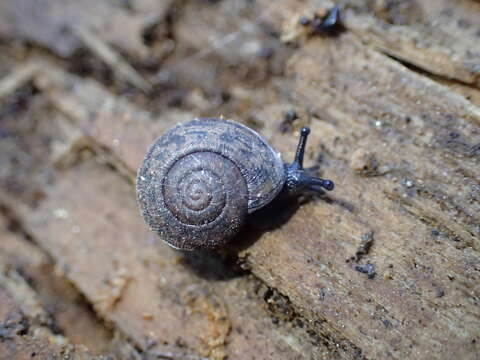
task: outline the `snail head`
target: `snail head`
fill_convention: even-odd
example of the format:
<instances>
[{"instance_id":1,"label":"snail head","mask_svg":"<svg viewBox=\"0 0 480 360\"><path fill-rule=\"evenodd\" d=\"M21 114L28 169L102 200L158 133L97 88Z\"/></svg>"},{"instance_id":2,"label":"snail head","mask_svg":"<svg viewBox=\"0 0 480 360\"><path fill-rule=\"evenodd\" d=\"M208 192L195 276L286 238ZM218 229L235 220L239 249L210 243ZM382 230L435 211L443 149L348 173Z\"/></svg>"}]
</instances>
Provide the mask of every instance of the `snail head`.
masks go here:
<instances>
[{"instance_id":1,"label":"snail head","mask_svg":"<svg viewBox=\"0 0 480 360\"><path fill-rule=\"evenodd\" d=\"M303 168L303 162L307 138L310 132L310 128L304 126L301 130L298 144L294 161L290 164L285 164L286 178L284 189L285 192L290 195L295 195L303 191L308 190L322 193L324 189L330 191L334 189L334 184L331 180L323 179L311 175L308 171Z\"/></svg>"}]
</instances>

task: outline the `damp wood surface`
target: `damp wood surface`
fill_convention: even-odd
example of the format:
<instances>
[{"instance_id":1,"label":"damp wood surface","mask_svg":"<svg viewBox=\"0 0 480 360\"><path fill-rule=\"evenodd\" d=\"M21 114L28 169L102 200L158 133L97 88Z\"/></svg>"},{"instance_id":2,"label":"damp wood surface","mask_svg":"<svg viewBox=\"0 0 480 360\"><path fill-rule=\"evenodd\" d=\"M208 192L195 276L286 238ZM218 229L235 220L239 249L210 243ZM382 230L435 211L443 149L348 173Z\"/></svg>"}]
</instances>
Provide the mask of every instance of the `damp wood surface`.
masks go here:
<instances>
[{"instance_id":1,"label":"damp wood surface","mask_svg":"<svg viewBox=\"0 0 480 360\"><path fill-rule=\"evenodd\" d=\"M35 353L78 359L107 356L120 359L479 359L480 341L480 2L472 0L392 1L341 1L342 29L334 36L324 36L299 23L300 17L321 17L335 3L328 1L166 1L161 7L148 0L104 4L96 13L88 3L46 1L48 16L27 17L29 0L2 2L0 13L0 358L27 358ZM305 166L319 166L321 175L336 182L334 192L297 202L289 213L275 209L254 221L265 227L264 231L248 224L229 248L219 253L184 253L171 249L148 230L137 209L134 188L136 170L151 142L171 126L197 116L223 116L246 124L262 134L287 162L293 159L299 128L311 126ZM288 110L296 110L298 120L284 120ZM119 36L120 23L130 30L128 38ZM286 216L280 223L267 227L270 218ZM71 18L72 31L60 32Z\"/></svg>"}]
</instances>

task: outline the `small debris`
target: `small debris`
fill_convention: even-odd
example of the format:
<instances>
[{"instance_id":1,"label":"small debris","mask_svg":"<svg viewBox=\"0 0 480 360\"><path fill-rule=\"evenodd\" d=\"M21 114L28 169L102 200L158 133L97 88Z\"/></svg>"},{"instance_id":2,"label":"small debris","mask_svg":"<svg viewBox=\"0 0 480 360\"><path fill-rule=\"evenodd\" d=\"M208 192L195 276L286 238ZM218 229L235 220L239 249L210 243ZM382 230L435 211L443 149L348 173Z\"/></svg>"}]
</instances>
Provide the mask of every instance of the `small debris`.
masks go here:
<instances>
[{"instance_id":1,"label":"small debris","mask_svg":"<svg viewBox=\"0 0 480 360\"><path fill-rule=\"evenodd\" d=\"M393 326L392 322L390 320L386 319L382 319L382 321L383 325L387 328L392 328Z\"/></svg>"},{"instance_id":2,"label":"small debris","mask_svg":"<svg viewBox=\"0 0 480 360\"><path fill-rule=\"evenodd\" d=\"M431 235L435 237L437 237L441 235L441 232L437 229L432 229L431 231Z\"/></svg>"},{"instance_id":3,"label":"small debris","mask_svg":"<svg viewBox=\"0 0 480 360\"><path fill-rule=\"evenodd\" d=\"M374 231L371 231L366 233L362 234L361 238L361 242L355 254L355 261L358 262L363 256L368 254L374 242Z\"/></svg>"},{"instance_id":4,"label":"small debris","mask_svg":"<svg viewBox=\"0 0 480 360\"><path fill-rule=\"evenodd\" d=\"M376 273L375 269L375 265L370 263L368 263L364 265L359 265L355 266L355 270L361 273L367 274L367 275L369 279L373 279L375 277Z\"/></svg>"},{"instance_id":5,"label":"small debris","mask_svg":"<svg viewBox=\"0 0 480 360\"><path fill-rule=\"evenodd\" d=\"M53 211L53 214L56 219L63 220L67 219L69 216L69 214L67 210L63 208L58 208Z\"/></svg>"},{"instance_id":6,"label":"small debris","mask_svg":"<svg viewBox=\"0 0 480 360\"><path fill-rule=\"evenodd\" d=\"M312 28L315 34L328 35L334 35L338 33L342 28L340 21L340 9L338 5L333 7L322 17L315 16L312 20L311 23Z\"/></svg>"},{"instance_id":7,"label":"small debris","mask_svg":"<svg viewBox=\"0 0 480 360\"><path fill-rule=\"evenodd\" d=\"M436 291L436 297L439 298L443 297L445 295L445 291L441 288L437 288Z\"/></svg>"},{"instance_id":8,"label":"small debris","mask_svg":"<svg viewBox=\"0 0 480 360\"><path fill-rule=\"evenodd\" d=\"M280 39L284 42L290 43L302 36L307 35L336 36L345 30L340 20L340 7L337 5L327 11L323 10L314 13L313 16L299 16L292 18L290 22L288 22Z\"/></svg>"},{"instance_id":9,"label":"small debris","mask_svg":"<svg viewBox=\"0 0 480 360\"><path fill-rule=\"evenodd\" d=\"M198 337L202 345L200 353L204 356L216 359L224 359L226 355L225 347L227 343L228 336L231 330L231 320L224 302L221 299L210 293L206 289L199 286L192 285L184 290L181 295L181 298L186 307L190 317L195 317L197 322L202 325L199 330Z\"/></svg>"},{"instance_id":10,"label":"small debris","mask_svg":"<svg viewBox=\"0 0 480 360\"><path fill-rule=\"evenodd\" d=\"M394 279L393 272L390 266L389 266L383 274L384 281L385 280L392 280Z\"/></svg>"},{"instance_id":11,"label":"small debris","mask_svg":"<svg viewBox=\"0 0 480 360\"><path fill-rule=\"evenodd\" d=\"M414 181L415 180L413 180L409 178L405 178L401 180L402 187L403 186L405 189L405 191L403 195L401 196L406 197L412 197L416 195L417 195L417 188L414 186L416 185Z\"/></svg>"},{"instance_id":12,"label":"small debris","mask_svg":"<svg viewBox=\"0 0 480 360\"><path fill-rule=\"evenodd\" d=\"M142 313L142 318L147 321L150 321L154 319L154 315L151 313L144 313L143 315Z\"/></svg>"},{"instance_id":13,"label":"small debris","mask_svg":"<svg viewBox=\"0 0 480 360\"><path fill-rule=\"evenodd\" d=\"M94 306L99 312L103 314L114 309L116 305L121 299L125 292L129 284L132 279L127 269L123 268L119 268L115 274L110 278L105 281L108 287L108 291L104 294L99 296L97 300L95 301Z\"/></svg>"},{"instance_id":14,"label":"small debris","mask_svg":"<svg viewBox=\"0 0 480 360\"><path fill-rule=\"evenodd\" d=\"M377 169L378 167L378 162L374 153L372 153L362 148L359 148L352 153L350 161L350 165L352 169L361 175L366 176L373 176L378 175Z\"/></svg>"},{"instance_id":15,"label":"small debris","mask_svg":"<svg viewBox=\"0 0 480 360\"><path fill-rule=\"evenodd\" d=\"M408 188L411 188L415 186L415 182L413 180L406 178L403 181L403 185Z\"/></svg>"},{"instance_id":16,"label":"small debris","mask_svg":"<svg viewBox=\"0 0 480 360\"><path fill-rule=\"evenodd\" d=\"M292 125L295 120L298 119L298 115L296 111L294 109L290 109L284 113L284 116L282 121L279 126L279 131L282 133L286 133L292 130Z\"/></svg>"}]
</instances>

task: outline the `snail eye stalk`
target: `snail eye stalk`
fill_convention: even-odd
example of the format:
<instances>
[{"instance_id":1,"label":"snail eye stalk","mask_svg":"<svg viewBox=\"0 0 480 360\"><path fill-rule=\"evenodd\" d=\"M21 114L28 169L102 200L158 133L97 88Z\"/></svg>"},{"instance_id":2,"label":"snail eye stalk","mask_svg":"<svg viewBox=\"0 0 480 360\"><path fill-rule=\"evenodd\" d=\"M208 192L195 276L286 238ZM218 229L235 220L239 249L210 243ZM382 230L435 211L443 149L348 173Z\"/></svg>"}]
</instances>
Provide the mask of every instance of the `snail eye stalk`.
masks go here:
<instances>
[{"instance_id":1,"label":"snail eye stalk","mask_svg":"<svg viewBox=\"0 0 480 360\"><path fill-rule=\"evenodd\" d=\"M296 163L297 164L299 169L303 169L303 163L306 144L308 136L310 132L310 128L308 127L304 127L301 129L300 136L298 146L297 146L294 164Z\"/></svg>"},{"instance_id":2,"label":"snail eye stalk","mask_svg":"<svg viewBox=\"0 0 480 360\"><path fill-rule=\"evenodd\" d=\"M300 132L300 136L298 146L297 146L295 158L293 163L285 165L286 175L286 179L284 187L286 192L290 194L296 194L304 190L309 190L317 192L323 192L323 189L330 191L334 189L334 183L330 180L318 178L310 175L303 167L303 163L307 139L311 129L307 127L303 127Z\"/></svg>"}]
</instances>

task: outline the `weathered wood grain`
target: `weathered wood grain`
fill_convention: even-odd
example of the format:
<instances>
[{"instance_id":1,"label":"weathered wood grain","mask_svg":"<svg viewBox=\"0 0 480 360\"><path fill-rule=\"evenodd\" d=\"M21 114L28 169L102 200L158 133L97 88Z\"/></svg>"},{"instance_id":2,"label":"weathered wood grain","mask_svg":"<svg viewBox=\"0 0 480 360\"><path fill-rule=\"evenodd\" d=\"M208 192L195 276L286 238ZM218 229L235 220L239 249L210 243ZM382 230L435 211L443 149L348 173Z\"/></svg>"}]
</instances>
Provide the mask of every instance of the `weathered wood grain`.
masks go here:
<instances>
[{"instance_id":1,"label":"weathered wood grain","mask_svg":"<svg viewBox=\"0 0 480 360\"><path fill-rule=\"evenodd\" d=\"M291 60L290 67L297 80L293 82L297 101L327 121L313 120L312 145L325 144L331 158L327 171L339 185L330 203L318 202L306 205L282 228L265 236L242 254L254 273L289 297L296 305L316 321L316 331L332 334L340 340L344 336L370 356L410 356L427 357L432 348L443 348L446 357L456 356L460 350L466 356L475 354L475 325L478 320L475 285L478 281L477 243L475 185L463 193L461 186L467 184L463 173L475 169L476 157L468 157L451 171L444 157L463 156L470 145L441 147L439 137L445 133L440 121L457 122L450 126L461 132L458 136L475 144L478 110L462 98L439 85L368 49L362 51L346 36L341 46L329 39L330 48L324 45L325 57L316 52L323 48L313 43ZM145 149L127 137L128 127L122 132L121 126L114 132L97 133L98 142L107 147L116 138L125 139L109 149L115 158L129 153L127 168L132 177ZM375 244L369 261L377 265L377 279L371 280L354 271L354 266L345 262L354 254L362 233L375 230ZM360 177L350 168L349 163L353 151L363 148L376 159L377 165L386 167L387 174L382 177ZM365 92L363 83L374 76L364 72L375 68L376 82L384 81L371 89L386 88L394 80L399 84L408 84L408 89L397 86L397 92L383 97ZM470 197L471 201L463 204L464 220L441 211L449 203ZM295 140L288 134L270 139L281 149L293 151ZM349 95L336 100L331 83L344 88L343 82L350 87ZM447 194L438 199L422 198L430 187ZM361 86L354 83L355 77L345 75L347 67L350 75L355 71L354 63L358 69ZM97 117L98 129L111 129L105 118ZM316 66L330 66L336 67L330 71L317 72ZM409 130L419 138L402 136L401 131ZM447 312L453 305L463 308L464 312ZM424 326L434 326L438 335L426 332ZM409 103L411 96L417 99L418 110ZM390 144L399 143L391 149L385 146L388 136ZM346 62L330 62L332 58L344 58ZM383 68L385 79L379 78L379 67ZM329 74L327 82L316 74ZM452 329L451 320L460 328ZM436 157L443 167L434 164ZM463 163L466 170L458 170Z\"/></svg>"},{"instance_id":2,"label":"weathered wood grain","mask_svg":"<svg viewBox=\"0 0 480 360\"><path fill-rule=\"evenodd\" d=\"M150 355L155 351L179 351L177 339L182 338L188 352L213 357L313 358L478 359L479 349L480 297L480 110L478 106L478 2L463 0L453 4L438 0L430 2L366 2L361 0L344 2L342 18L346 31L333 38L314 36L298 26L298 17L326 10L331 2L284 2L275 6L262 0L241 11L249 26L235 32L231 25L239 22L228 0L207 9L187 1L174 28L181 51L199 61L181 63L175 58L165 64L184 76L176 80L186 88L195 88L185 109L161 109L156 116L109 93L95 81L83 80L45 66L34 77L34 84L55 108L71 119L70 128L80 130L63 149L75 159L59 171L35 210L16 205L24 224L104 318L111 321ZM289 160L293 157L296 140L295 130L306 123L313 129L307 151L308 165L320 164L322 173L336 182L336 190L328 196L304 202L283 225L263 232L249 228L238 237L235 251L241 262L255 277L227 277L217 282L192 272L192 263L210 263L209 257L187 258L161 244L147 231L136 210L132 184L136 170L150 142L168 127L198 114L188 106L197 105L200 113L216 109L207 101L227 89L232 99L218 111L232 110L234 120L248 122L255 118L261 133ZM260 60L263 46L273 50L277 71L251 60L248 54ZM280 131L283 111L294 107L302 118ZM259 280L267 285L268 312L257 288ZM79 147L92 149L95 159L76 157ZM366 237L374 240L370 249L359 256L359 248ZM317 342L307 339L294 321L299 319ZM228 39L232 29L236 39L227 46L208 46ZM216 66L239 69L230 77L220 72ZM61 220L53 215L61 207L69 216ZM275 311L273 289L283 296ZM285 321L279 316L278 308L288 309ZM201 19L216 18L220 19L214 26ZM94 159L111 164L122 176ZM262 79L260 89L253 77L256 72ZM279 38L289 39L290 47L280 43ZM255 42L266 28L270 34ZM162 80L162 70L155 79L165 86ZM273 209L271 214L281 216L283 211Z\"/></svg>"},{"instance_id":3,"label":"weathered wood grain","mask_svg":"<svg viewBox=\"0 0 480 360\"><path fill-rule=\"evenodd\" d=\"M309 312L318 305L318 321L329 319L349 338L373 358L398 357L428 358L434 349L439 349L438 357L450 358L454 357L475 358L478 353L477 341L479 314L478 307L479 191L479 160L475 150L480 140L480 114L478 108L427 78L417 75L390 59L361 45L349 33L334 40L310 39L289 61L290 89L298 107L311 109L317 119L312 136L322 142L330 157L330 165L326 171L339 184L330 204L310 204L278 231L268 236L269 242L261 246L261 241L246 252L255 272L273 286L277 286ZM377 264L377 277L354 285L360 277L345 260L354 253L362 232L375 231L375 244L369 261ZM359 177L348 166L354 152L361 149L376 159L377 166L386 166L387 176L370 178ZM281 147L285 140L277 136L271 139ZM311 229L306 235L302 228ZM327 218L336 219L332 224Z\"/></svg>"},{"instance_id":4,"label":"weathered wood grain","mask_svg":"<svg viewBox=\"0 0 480 360\"><path fill-rule=\"evenodd\" d=\"M35 240L54 258L57 265L94 306L99 315L112 323L153 357L156 352L172 352L181 357L182 350L179 346L187 346L191 351L222 359L224 355L265 358L301 358L305 356L320 358L340 357L340 351L323 344L323 339L308 334L309 325L296 325L303 317L293 314L288 302L272 312L266 310L266 299L273 307L279 301L268 288L248 277L239 277L213 253L197 257L186 257L162 244L148 231L139 215L131 182L126 182L104 165L91 160L88 164L62 170L37 209L9 204L18 210L25 228L35 236ZM98 159L112 163L131 181L136 167L148 145L144 138L153 139L157 126L171 125L187 115L176 112L162 115L161 122L153 122L149 114L141 111L125 101L117 100L98 85L44 67L44 72L33 79L35 83L57 108L84 132L83 144L98 153ZM126 156L122 160L114 148ZM213 276L217 281L207 281Z\"/></svg>"},{"instance_id":5,"label":"weathered wood grain","mask_svg":"<svg viewBox=\"0 0 480 360\"><path fill-rule=\"evenodd\" d=\"M119 181L118 176L107 168L92 161L74 168L65 173L36 212L29 215L26 225L29 230L36 229L36 235L40 244L55 258L59 266L68 278L72 280L91 302L99 315L112 322L127 335L132 337L148 354L163 351L182 352L180 346L186 346L193 351L214 358L223 358L225 353L232 357L239 353L246 357L295 359L302 358L302 354L319 353L307 342L297 337L295 350L289 346L288 337L294 336L295 331L289 335L283 327L274 325L270 317L263 313L261 298L256 299L249 281L245 278L229 278L214 267L223 266L217 254L207 254L197 260L186 257L162 244L148 231L139 215L132 187L127 182ZM206 280L193 274L188 264L192 262L211 262L219 277L216 281ZM55 213L60 203L68 216L56 219ZM256 339L249 340L253 333Z\"/></svg>"},{"instance_id":6,"label":"weathered wood grain","mask_svg":"<svg viewBox=\"0 0 480 360\"><path fill-rule=\"evenodd\" d=\"M25 287L17 287L11 291L18 298L25 299L34 298L37 310L31 312L30 318L35 318L33 314L37 314L37 325L45 326L60 332L73 344L86 346L93 355L107 354L111 349L111 333L95 316L81 295L71 284L68 279L62 276L56 271L51 258L36 245L23 237L8 230L8 223L0 216L0 230L2 234L0 238L0 268L5 270L10 269L17 277L20 283L26 281L31 288L26 295ZM57 212L57 217L63 214Z\"/></svg>"},{"instance_id":7,"label":"weathered wood grain","mask_svg":"<svg viewBox=\"0 0 480 360\"><path fill-rule=\"evenodd\" d=\"M347 30L358 36L358 40L369 46L431 74L434 74L479 88L480 70L478 66L480 54L480 3L470 0L464 0L453 2L446 0L420 1L382 1L350 0L340 3L342 23ZM261 0L259 12L268 23L279 29L280 25L291 33L286 37L292 39L292 31L298 35L304 31L298 25L299 16L311 17L316 13L322 14L334 4L330 0L300 2L290 1L278 6L271 6L271 2ZM297 27L296 31L291 27Z\"/></svg>"},{"instance_id":8,"label":"weathered wood grain","mask_svg":"<svg viewBox=\"0 0 480 360\"><path fill-rule=\"evenodd\" d=\"M78 359L107 360L102 356L98 357L92 356L84 346L75 347L68 343L62 335L55 335L44 325L48 315L34 292L16 271L8 268L2 263L0 269L0 359L15 359L48 358L67 357L71 359Z\"/></svg>"},{"instance_id":9,"label":"weathered wood grain","mask_svg":"<svg viewBox=\"0 0 480 360\"><path fill-rule=\"evenodd\" d=\"M284 227L261 240L243 253L255 274L272 286L279 289L318 323L317 330L332 333L340 339L343 334L369 356L413 356L426 357L432 349L447 347L450 352L444 352L447 358L459 351L473 355L476 350L474 328L479 316L475 310L477 294L473 287L478 280L476 256L478 249L478 208L476 184L478 158L470 152L479 141L478 130L479 110L472 104L429 79L418 75L380 54L360 45L348 34L336 40L311 40L289 61L291 94L297 106L307 108L324 122L314 121L313 144L323 143L335 163L326 172L338 173L332 178L340 183L331 204L317 203L301 216L303 208ZM361 234L375 229L376 244L370 260L376 264L378 274L387 273L385 279L364 280L356 288L353 283L363 278L345 260L355 253ZM366 178L357 176L348 165L354 151L364 148L387 173L384 177ZM132 142L124 141L112 152L119 160L129 153L129 168L132 175L144 151ZM453 314L437 314L442 307L447 311L451 302L466 309L455 320L460 328L454 330L449 323ZM294 151L294 140L289 135L271 137L281 150ZM424 326L435 326L439 335L427 334L423 340ZM119 132L109 140L99 135L99 142L107 146L113 139L123 137ZM300 229L311 228L296 242L289 241L293 234L302 233ZM325 266L332 268L319 279L318 269ZM264 110L264 119L279 116L272 112ZM471 293L470 299L456 300L459 294ZM333 295L326 297L323 289L332 289ZM319 218L305 215L310 212L322 214ZM335 220L330 226L327 222L328 215ZM417 287L426 287L426 293L418 291ZM449 271L443 272L447 258ZM437 299L437 294L448 294ZM104 124L98 128L111 128Z\"/></svg>"},{"instance_id":10,"label":"weathered wood grain","mask_svg":"<svg viewBox=\"0 0 480 360\"><path fill-rule=\"evenodd\" d=\"M164 18L171 4L170 0L159 2L149 0L136 1L129 6L121 3L88 1L79 2L75 1L64 1L60 2L53 0L34 1L26 0L12 1L8 0L0 3L0 37L7 39L13 39L32 42L42 46L46 46L62 56L71 56L82 47L82 40L73 30L77 26L97 33L99 37L115 45L132 56L144 57L149 55L149 50L143 41L143 32L146 27Z\"/></svg>"},{"instance_id":11,"label":"weathered wood grain","mask_svg":"<svg viewBox=\"0 0 480 360\"><path fill-rule=\"evenodd\" d=\"M469 0L463 0L453 3L447 0L394 2L382 1L375 1L371 2L361 0L348 2L345 13L345 23L347 27L362 38L381 50L390 55L414 65L428 72L475 86L480 88L480 70L479 66L480 50L480 3Z\"/></svg>"}]
</instances>

